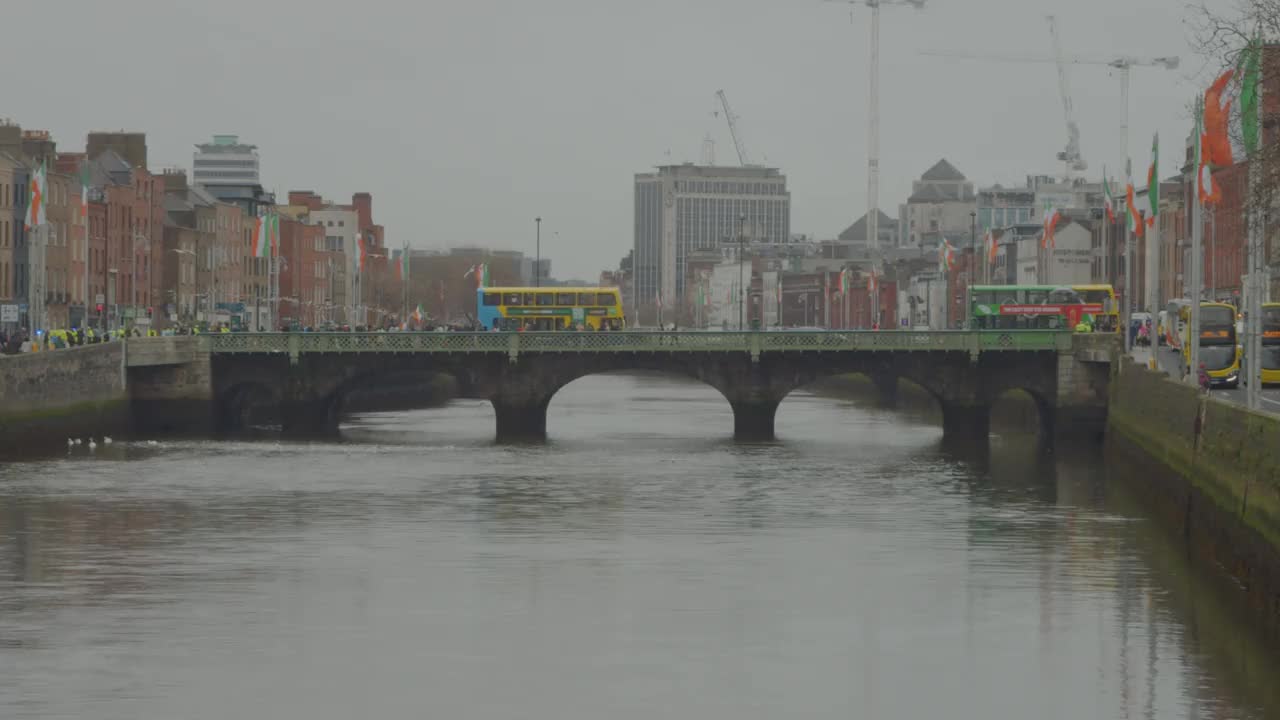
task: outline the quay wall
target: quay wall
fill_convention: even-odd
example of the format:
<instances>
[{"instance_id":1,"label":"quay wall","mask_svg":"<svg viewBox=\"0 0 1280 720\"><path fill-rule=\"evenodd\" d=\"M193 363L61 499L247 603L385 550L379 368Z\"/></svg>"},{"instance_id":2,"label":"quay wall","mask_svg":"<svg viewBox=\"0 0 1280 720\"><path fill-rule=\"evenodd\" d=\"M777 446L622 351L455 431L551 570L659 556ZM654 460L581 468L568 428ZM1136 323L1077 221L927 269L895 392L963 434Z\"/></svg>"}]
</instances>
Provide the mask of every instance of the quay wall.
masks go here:
<instances>
[{"instance_id":1,"label":"quay wall","mask_svg":"<svg viewBox=\"0 0 1280 720\"><path fill-rule=\"evenodd\" d=\"M1129 462L1139 460L1146 471L1126 474L1127 482L1135 484L1157 515L1170 522L1185 539L1191 551L1228 571L1245 590L1251 604L1260 610L1272 629L1280 627L1280 417L1248 410L1242 406L1202 395L1197 389L1125 359L1116 364L1108 416L1107 453Z\"/></svg>"},{"instance_id":2,"label":"quay wall","mask_svg":"<svg viewBox=\"0 0 1280 720\"><path fill-rule=\"evenodd\" d=\"M124 343L113 342L39 353L0 356L0 456L29 453L65 445L67 437L81 438L128 432L130 421Z\"/></svg>"}]
</instances>

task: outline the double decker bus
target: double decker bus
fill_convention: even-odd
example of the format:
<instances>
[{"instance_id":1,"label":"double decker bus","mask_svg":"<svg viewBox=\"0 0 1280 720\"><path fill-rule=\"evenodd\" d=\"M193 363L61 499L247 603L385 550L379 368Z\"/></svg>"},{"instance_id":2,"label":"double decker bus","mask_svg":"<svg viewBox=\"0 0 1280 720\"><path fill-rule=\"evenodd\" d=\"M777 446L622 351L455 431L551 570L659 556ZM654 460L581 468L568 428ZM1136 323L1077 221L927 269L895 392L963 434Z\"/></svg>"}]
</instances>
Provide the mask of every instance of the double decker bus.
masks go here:
<instances>
[{"instance_id":1,"label":"double decker bus","mask_svg":"<svg viewBox=\"0 0 1280 720\"><path fill-rule=\"evenodd\" d=\"M1183 365L1187 373L1195 373L1199 369L1190 367L1192 342L1199 344L1199 360L1205 367L1210 379L1210 385L1234 388L1238 386L1240 366L1240 350L1237 343L1236 324L1236 310L1234 306L1222 303L1200 302L1200 330L1198 339L1190 337L1191 329L1190 320L1191 304L1186 304L1178 309L1178 323L1181 334L1180 343Z\"/></svg>"},{"instance_id":2,"label":"double decker bus","mask_svg":"<svg viewBox=\"0 0 1280 720\"><path fill-rule=\"evenodd\" d=\"M1261 381L1263 385L1280 384L1280 303L1262 303L1261 308L1261 345L1260 349ZM1252 376L1248 373L1244 372L1246 380ZM1242 360L1242 370L1246 369Z\"/></svg>"},{"instance_id":3,"label":"double decker bus","mask_svg":"<svg viewBox=\"0 0 1280 720\"><path fill-rule=\"evenodd\" d=\"M543 331L570 330L580 328L595 330L622 330L625 326L619 289L614 287L487 287L477 289L477 321L485 329Z\"/></svg>"},{"instance_id":4,"label":"double decker bus","mask_svg":"<svg viewBox=\"0 0 1280 720\"><path fill-rule=\"evenodd\" d=\"M1091 320L1104 311L1103 303L1085 303L1078 291L1070 287L1042 285L977 285L969 287L969 328L979 330L1071 330L1086 316Z\"/></svg>"},{"instance_id":5,"label":"double decker bus","mask_svg":"<svg viewBox=\"0 0 1280 720\"><path fill-rule=\"evenodd\" d=\"M1102 310L1094 315L1094 332L1121 332L1119 308L1114 289L1111 285L1105 284L1096 285L1075 285L1070 287L1080 295L1082 301L1086 304L1102 306Z\"/></svg>"}]
</instances>

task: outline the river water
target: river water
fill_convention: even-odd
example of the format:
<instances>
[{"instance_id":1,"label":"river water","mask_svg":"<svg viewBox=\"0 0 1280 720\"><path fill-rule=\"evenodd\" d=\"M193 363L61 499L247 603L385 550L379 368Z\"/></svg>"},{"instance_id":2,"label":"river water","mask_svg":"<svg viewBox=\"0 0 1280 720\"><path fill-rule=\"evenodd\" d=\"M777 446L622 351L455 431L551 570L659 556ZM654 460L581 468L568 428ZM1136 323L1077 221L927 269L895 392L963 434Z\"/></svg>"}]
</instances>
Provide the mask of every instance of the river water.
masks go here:
<instances>
[{"instance_id":1,"label":"river water","mask_svg":"<svg viewBox=\"0 0 1280 720\"><path fill-rule=\"evenodd\" d=\"M0 719L444 718L1280 718L1280 652L1257 636L1232 591L1208 570L1190 568L1180 549L1088 451L1047 458L1026 438L995 438L989 459L971 460L944 451L936 426L806 393L792 394L778 412L778 443L735 445L728 403L708 388L660 378L597 375L569 385L552 402L546 446L496 447L489 405L469 399L431 410L361 416L335 440L288 444L274 439L126 442L0 467Z\"/></svg>"}]
</instances>

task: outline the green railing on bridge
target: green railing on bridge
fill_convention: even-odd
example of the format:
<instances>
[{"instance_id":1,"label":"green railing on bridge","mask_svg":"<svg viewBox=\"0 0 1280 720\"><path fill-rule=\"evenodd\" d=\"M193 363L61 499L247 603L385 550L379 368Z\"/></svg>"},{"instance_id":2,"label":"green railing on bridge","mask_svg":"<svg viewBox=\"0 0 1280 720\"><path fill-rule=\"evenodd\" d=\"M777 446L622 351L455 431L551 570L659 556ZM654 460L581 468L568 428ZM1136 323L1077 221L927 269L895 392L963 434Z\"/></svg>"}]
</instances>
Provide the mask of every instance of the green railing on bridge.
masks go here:
<instances>
[{"instance_id":1,"label":"green railing on bridge","mask_svg":"<svg viewBox=\"0 0 1280 720\"><path fill-rule=\"evenodd\" d=\"M507 353L513 357L525 353L606 352L745 352L753 354L780 352L895 351L967 352L975 355L982 352L1015 351L1071 351L1073 340L1071 332L1034 330L1001 332L981 331L942 331L920 332L898 331L704 332L552 332L548 333L482 332L229 333L200 336L207 349L214 353L279 353L294 356L319 353Z\"/></svg>"}]
</instances>

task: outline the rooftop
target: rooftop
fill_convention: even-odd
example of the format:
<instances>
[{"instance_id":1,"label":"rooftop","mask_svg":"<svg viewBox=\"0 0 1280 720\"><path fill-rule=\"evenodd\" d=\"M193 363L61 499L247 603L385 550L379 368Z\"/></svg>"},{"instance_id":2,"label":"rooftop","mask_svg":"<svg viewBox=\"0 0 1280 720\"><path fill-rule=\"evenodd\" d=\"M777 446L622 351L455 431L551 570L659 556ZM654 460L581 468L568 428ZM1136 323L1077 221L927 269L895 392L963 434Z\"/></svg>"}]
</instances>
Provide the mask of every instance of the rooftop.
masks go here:
<instances>
[{"instance_id":1,"label":"rooftop","mask_svg":"<svg viewBox=\"0 0 1280 720\"><path fill-rule=\"evenodd\" d=\"M921 180L930 181L945 181L949 182L960 181L965 181L966 177L944 158L940 160L932 167L921 176Z\"/></svg>"}]
</instances>

